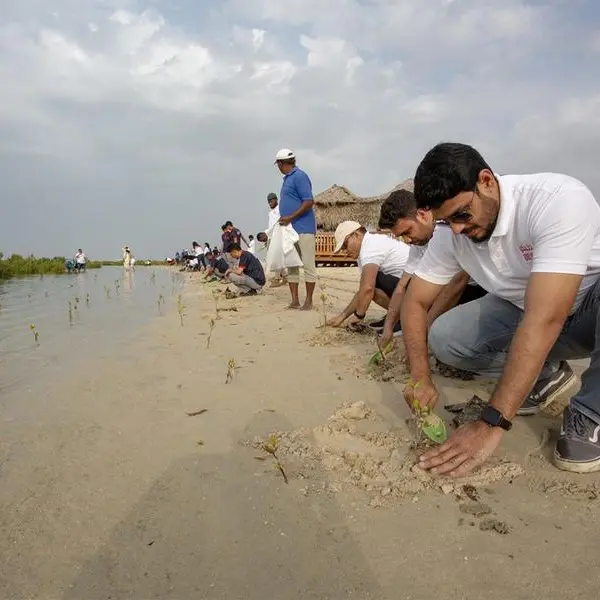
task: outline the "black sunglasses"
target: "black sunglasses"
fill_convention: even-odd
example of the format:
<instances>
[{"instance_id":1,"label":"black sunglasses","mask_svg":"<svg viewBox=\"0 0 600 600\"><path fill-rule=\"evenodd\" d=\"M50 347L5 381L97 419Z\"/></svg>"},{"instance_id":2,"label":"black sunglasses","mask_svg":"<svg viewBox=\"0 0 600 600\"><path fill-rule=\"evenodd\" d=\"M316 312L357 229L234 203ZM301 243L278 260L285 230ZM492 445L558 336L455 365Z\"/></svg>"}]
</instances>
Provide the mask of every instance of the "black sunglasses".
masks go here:
<instances>
[{"instance_id":1,"label":"black sunglasses","mask_svg":"<svg viewBox=\"0 0 600 600\"><path fill-rule=\"evenodd\" d=\"M473 195L471 200L468 205L467 205L455 211L452 215L442 220L448 223L461 224L465 224L472 220L474 215L472 211L473 203L474 198L477 192L477 185L473 191Z\"/></svg>"}]
</instances>

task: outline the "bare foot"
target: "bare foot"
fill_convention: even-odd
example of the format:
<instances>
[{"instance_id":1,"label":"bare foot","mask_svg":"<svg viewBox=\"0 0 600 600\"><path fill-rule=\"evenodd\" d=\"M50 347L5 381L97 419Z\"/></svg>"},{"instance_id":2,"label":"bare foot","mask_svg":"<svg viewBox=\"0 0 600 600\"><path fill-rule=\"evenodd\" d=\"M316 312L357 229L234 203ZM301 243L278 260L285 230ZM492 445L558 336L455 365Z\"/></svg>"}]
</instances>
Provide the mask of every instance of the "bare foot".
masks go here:
<instances>
[{"instance_id":1,"label":"bare foot","mask_svg":"<svg viewBox=\"0 0 600 600\"><path fill-rule=\"evenodd\" d=\"M290 309L299 309L300 307L300 306L299 302L293 302L289 304L287 308Z\"/></svg>"},{"instance_id":2,"label":"bare foot","mask_svg":"<svg viewBox=\"0 0 600 600\"><path fill-rule=\"evenodd\" d=\"M305 302L300 309L302 311L308 311L312 310L313 306L312 303L307 303Z\"/></svg>"}]
</instances>

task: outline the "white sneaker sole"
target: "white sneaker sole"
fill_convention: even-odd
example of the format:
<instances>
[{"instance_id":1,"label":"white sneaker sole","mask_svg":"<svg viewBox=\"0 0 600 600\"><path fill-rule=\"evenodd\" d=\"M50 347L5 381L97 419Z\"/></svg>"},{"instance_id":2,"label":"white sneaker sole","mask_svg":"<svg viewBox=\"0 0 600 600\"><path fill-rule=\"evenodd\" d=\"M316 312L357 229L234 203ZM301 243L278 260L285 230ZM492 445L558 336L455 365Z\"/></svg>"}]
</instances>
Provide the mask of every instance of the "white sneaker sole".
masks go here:
<instances>
[{"instance_id":1,"label":"white sneaker sole","mask_svg":"<svg viewBox=\"0 0 600 600\"><path fill-rule=\"evenodd\" d=\"M600 458L592 461L582 462L576 462L562 459L555 451L553 455L553 463L558 469L575 473L585 474L600 471Z\"/></svg>"}]
</instances>

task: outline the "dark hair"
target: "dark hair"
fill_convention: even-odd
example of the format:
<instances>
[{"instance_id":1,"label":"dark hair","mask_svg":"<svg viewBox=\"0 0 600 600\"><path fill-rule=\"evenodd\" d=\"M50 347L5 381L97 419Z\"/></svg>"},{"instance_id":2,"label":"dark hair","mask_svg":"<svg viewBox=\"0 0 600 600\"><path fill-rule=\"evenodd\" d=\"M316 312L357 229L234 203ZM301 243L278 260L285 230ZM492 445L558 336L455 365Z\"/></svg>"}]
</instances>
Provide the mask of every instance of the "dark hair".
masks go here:
<instances>
[{"instance_id":1,"label":"dark hair","mask_svg":"<svg viewBox=\"0 0 600 600\"><path fill-rule=\"evenodd\" d=\"M192 246L195 247L199 246L198 242L194 241L193 240Z\"/></svg>"},{"instance_id":2,"label":"dark hair","mask_svg":"<svg viewBox=\"0 0 600 600\"><path fill-rule=\"evenodd\" d=\"M380 229L391 229L399 219L411 217L415 214L417 208L415 198L412 192L404 189L392 191L383 203L381 207L379 221L378 225Z\"/></svg>"},{"instance_id":3,"label":"dark hair","mask_svg":"<svg viewBox=\"0 0 600 600\"><path fill-rule=\"evenodd\" d=\"M236 243L232 243L229 248L229 252L234 251L240 251L242 250L240 244Z\"/></svg>"},{"instance_id":4,"label":"dark hair","mask_svg":"<svg viewBox=\"0 0 600 600\"><path fill-rule=\"evenodd\" d=\"M441 143L432 148L424 157L417 169L414 181L414 194L418 208L438 208L446 201L453 198L462 192L475 190L480 171L487 169L491 171L489 166L478 151L469 145L458 143Z\"/></svg>"},{"instance_id":5,"label":"dark hair","mask_svg":"<svg viewBox=\"0 0 600 600\"><path fill-rule=\"evenodd\" d=\"M250 234L249 237L249 239L254 239L254 235Z\"/></svg>"},{"instance_id":6,"label":"dark hair","mask_svg":"<svg viewBox=\"0 0 600 600\"><path fill-rule=\"evenodd\" d=\"M225 227L233 226L233 223L229 220L225 222Z\"/></svg>"},{"instance_id":7,"label":"dark hair","mask_svg":"<svg viewBox=\"0 0 600 600\"><path fill-rule=\"evenodd\" d=\"M259 232L258 234L257 232L256 238L261 242L268 240L268 237L266 233L264 232Z\"/></svg>"},{"instance_id":8,"label":"dark hair","mask_svg":"<svg viewBox=\"0 0 600 600\"><path fill-rule=\"evenodd\" d=\"M205 242L205 246L209 248L210 250L210 244L207 242Z\"/></svg>"},{"instance_id":9,"label":"dark hair","mask_svg":"<svg viewBox=\"0 0 600 600\"><path fill-rule=\"evenodd\" d=\"M221 227L222 231L225 231L227 229L227 225L225 224L224 223Z\"/></svg>"}]
</instances>

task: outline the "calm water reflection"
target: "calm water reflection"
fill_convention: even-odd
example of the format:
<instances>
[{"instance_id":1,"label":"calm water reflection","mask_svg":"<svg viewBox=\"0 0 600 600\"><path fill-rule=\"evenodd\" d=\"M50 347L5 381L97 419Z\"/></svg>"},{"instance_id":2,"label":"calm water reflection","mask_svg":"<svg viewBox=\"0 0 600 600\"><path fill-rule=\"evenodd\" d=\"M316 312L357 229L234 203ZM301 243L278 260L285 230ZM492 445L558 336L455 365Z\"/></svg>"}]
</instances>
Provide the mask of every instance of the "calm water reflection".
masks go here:
<instances>
[{"instance_id":1,"label":"calm water reflection","mask_svg":"<svg viewBox=\"0 0 600 600\"><path fill-rule=\"evenodd\" d=\"M116 352L120 345L132 336L138 328L152 319L162 317L173 297L178 294L183 280L179 274L165 268L139 267L133 272L127 272L119 267L105 267L76 275L33 277L11 280L0 284L0 394L14 393L20 386L43 382L53 377L65 376L85 363L89 369L89 360ZM39 334L37 344L31 324Z\"/></svg>"}]
</instances>

